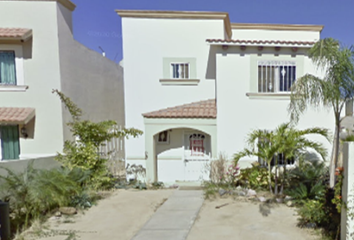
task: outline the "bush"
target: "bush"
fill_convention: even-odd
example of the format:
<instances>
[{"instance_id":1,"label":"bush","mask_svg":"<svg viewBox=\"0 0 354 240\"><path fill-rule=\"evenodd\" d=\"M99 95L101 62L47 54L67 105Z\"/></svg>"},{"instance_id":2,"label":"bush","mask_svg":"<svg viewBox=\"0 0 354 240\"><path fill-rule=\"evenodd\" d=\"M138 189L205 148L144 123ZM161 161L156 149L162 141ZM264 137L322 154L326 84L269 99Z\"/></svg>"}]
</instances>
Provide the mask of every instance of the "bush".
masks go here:
<instances>
[{"instance_id":1,"label":"bush","mask_svg":"<svg viewBox=\"0 0 354 240\"><path fill-rule=\"evenodd\" d=\"M26 228L31 220L35 218L39 218L49 212L58 207L69 205L72 198L78 195L82 192L82 184L86 179L88 174L78 169L69 170L65 169L39 170L33 168L32 163L21 173L16 173L8 169L4 169L9 173L7 177L0 176L3 181L0 187L2 196L4 196L4 199L10 203L10 210L12 218L12 229L16 228L18 229L23 226Z\"/></svg>"},{"instance_id":2,"label":"bush","mask_svg":"<svg viewBox=\"0 0 354 240\"><path fill-rule=\"evenodd\" d=\"M299 208L298 213L301 217L299 220L299 225L303 227L309 224L315 224L316 227L322 226L327 224L328 223L330 219L328 217L328 212L325 207L324 203L321 198L321 200L309 200L303 201L303 205Z\"/></svg>"},{"instance_id":3,"label":"bush","mask_svg":"<svg viewBox=\"0 0 354 240\"><path fill-rule=\"evenodd\" d=\"M301 167L297 167L289 172L288 177L291 184L289 189L285 191L286 194L294 198L296 202L300 203L307 200L318 200L323 199L325 194L326 188L326 183L328 176L328 169L323 162L313 161L315 162L307 162Z\"/></svg>"},{"instance_id":4,"label":"bush","mask_svg":"<svg viewBox=\"0 0 354 240\"><path fill-rule=\"evenodd\" d=\"M263 189L264 190L268 188L268 169L260 166L252 166L251 168L241 169L240 171L240 175L238 176L238 180L237 184L241 186L257 190L259 189Z\"/></svg>"}]
</instances>

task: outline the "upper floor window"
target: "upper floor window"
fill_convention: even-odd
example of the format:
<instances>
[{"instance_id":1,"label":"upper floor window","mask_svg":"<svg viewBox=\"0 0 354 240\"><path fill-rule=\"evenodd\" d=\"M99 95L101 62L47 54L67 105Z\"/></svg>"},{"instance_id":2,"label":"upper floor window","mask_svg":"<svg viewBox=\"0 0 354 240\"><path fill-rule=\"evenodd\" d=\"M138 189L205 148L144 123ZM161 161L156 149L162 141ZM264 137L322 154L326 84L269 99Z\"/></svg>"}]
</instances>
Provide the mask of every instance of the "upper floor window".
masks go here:
<instances>
[{"instance_id":1,"label":"upper floor window","mask_svg":"<svg viewBox=\"0 0 354 240\"><path fill-rule=\"evenodd\" d=\"M0 85L16 85L17 81L16 80L16 75L15 56L15 52L13 51L0 51Z\"/></svg>"},{"instance_id":2,"label":"upper floor window","mask_svg":"<svg viewBox=\"0 0 354 240\"><path fill-rule=\"evenodd\" d=\"M291 61L258 61L258 92L272 92L270 93L279 92L290 92L292 84L296 81L296 66L295 62Z\"/></svg>"},{"instance_id":3,"label":"upper floor window","mask_svg":"<svg viewBox=\"0 0 354 240\"><path fill-rule=\"evenodd\" d=\"M189 79L190 74L189 70L190 71L189 63L171 63L171 78L174 79Z\"/></svg>"}]
</instances>

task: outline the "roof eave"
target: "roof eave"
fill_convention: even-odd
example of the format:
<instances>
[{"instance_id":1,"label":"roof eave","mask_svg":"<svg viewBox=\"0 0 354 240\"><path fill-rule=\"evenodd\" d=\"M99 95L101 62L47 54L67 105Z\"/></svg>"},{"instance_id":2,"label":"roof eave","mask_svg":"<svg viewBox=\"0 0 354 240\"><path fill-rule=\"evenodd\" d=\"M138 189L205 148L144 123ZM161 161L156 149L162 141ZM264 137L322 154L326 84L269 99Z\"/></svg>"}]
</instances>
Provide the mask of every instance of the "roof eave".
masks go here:
<instances>
[{"instance_id":1,"label":"roof eave","mask_svg":"<svg viewBox=\"0 0 354 240\"><path fill-rule=\"evenodd\" d=\"M274 30L303 31L310 31L321 32L325 26L321 25L310 25L290 24L270 24L250 23L231 23L231 28L234 29L246 29L250 30L254 29L261 30Z\"/></svg>"},{"instance_id":2,"label":"roof eave","mask_svg":"<svg viewBox=\"0 0 354 240\"><path fill-rule=\"evenodd\" d=\"M281 44L271 43L273 44L265 43L238 43L220 42L206 42L210 45L221 46L227 45L228 46L244 46L257 47L261 46L266 47L294 47L305 48L309 48L313 47L314 44Z\"/></svg>"}]
</instances>

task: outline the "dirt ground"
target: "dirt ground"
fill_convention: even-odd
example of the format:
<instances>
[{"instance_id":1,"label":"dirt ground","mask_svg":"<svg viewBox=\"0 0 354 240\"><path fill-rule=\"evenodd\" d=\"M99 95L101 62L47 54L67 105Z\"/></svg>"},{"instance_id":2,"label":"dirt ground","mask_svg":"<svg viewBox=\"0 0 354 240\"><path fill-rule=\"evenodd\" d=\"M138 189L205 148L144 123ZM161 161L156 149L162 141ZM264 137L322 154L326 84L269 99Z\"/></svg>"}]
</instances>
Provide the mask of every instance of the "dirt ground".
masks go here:
<instances>
[{"instance_id":1,"label":"dirt ground","mask_svg":"<svg viewBox=\"0 0 354 240\"><path fill-rule=\"evenodd\" d=\"M235 200L231 198L219 199L213 200L206 200L200 211L196 221L189 234L187 240L210 240L229 239L272 240L316 240L321 238L308 229L303 229L296 227L297 219L296 213L294 208L290 208L282 204L266 204L247 201ZM217 209L214 207L229 203L230 204Z\"/></svg>"},{"instance_id":2,"label":"dirt ground","mask_svg":"<svg viewBox=\"0 0 354 240\"><path fill-rule=\"evenodd\" d=\"M83 214L81 213L69 218L64 219L62 216L60 225L57 220L48 220L49 227L55 236L39 238L43 240L63 240L68 238L68 235L62 235L58 233L67 233L70 231L75 231L78 239L87 240L110 240L114 239L125 240L130 240L149 219L160 205L172 194L174 190L150 190L146 191L134 190L117 190L109 197L98 202L98 205L93 207Z\"/></svg>"},{"instance_id":3,"label":"dirt ground","mask_svg":"<svg viewBox=\"0 0 354 240\"><path fill-rule=\"evenodd\" d=\"M197 218L186 240L209 240L230 239L271 240L316 240L321 238L312 231L296 227L297 220L297 216L294 208L290 208L283 204L266 204L249 201L244 198L236 200L230 198L218 198L214 200L205 200ZM55 236L36 238L34 239L51 240L64 240L68 239L73 240L77 239L88 240L109 240L113 239L126 240L130 240L149 219L161 204L176 190L150 190L146 191L134 190L117 190L109 197L101 201L83 214L81 213L69 218L61 217L60 223L58 220L49 220L47 224L49 229L45 230ZM73 231L78 238L71 238L67 234ZM218 209L214 207L229 204Z\"/></svg>"}]
</instances>

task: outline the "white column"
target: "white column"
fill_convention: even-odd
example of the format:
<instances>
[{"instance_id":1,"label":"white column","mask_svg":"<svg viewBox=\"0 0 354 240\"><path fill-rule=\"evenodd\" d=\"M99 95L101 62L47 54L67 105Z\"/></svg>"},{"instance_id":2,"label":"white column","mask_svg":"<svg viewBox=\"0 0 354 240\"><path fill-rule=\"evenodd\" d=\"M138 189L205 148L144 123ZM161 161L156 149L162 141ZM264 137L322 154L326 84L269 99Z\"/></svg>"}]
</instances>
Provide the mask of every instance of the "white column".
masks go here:
<instances>
[{"instance_id":1,"label":"white column","mask_svg":"<svg viewBox=\"0 0 354 240\"><path fill-rule=\"evenodd\" d=\"M151 183L157 181L157 165L155 146L155 141L153 135L153 134L147 126L145 129L145 154L147 158L146 159L146 180Z\"/></svg>"},{"instance_id":2,"label":"white column","mask_svg":"<svg viewBox=\"0 0 354 240\"><path fill-rule=\"evenodd\" d=\"M347 205L348 211L343 206L341 214L341 240L351 239L350 235L354 233L354 220L348 215L354 213L354 142L347 142L343 144L343 169L344 167L343 176L344 176L342 190L342 199Z\"/></svg>"}]
</instances>

